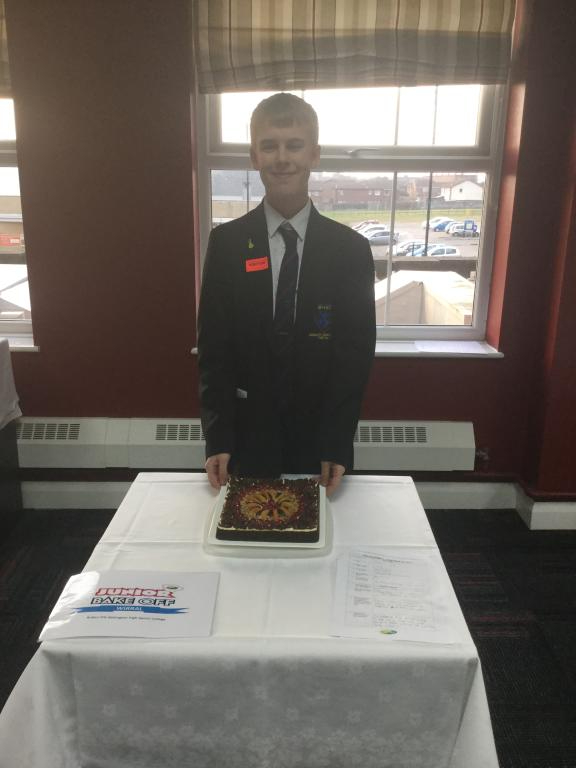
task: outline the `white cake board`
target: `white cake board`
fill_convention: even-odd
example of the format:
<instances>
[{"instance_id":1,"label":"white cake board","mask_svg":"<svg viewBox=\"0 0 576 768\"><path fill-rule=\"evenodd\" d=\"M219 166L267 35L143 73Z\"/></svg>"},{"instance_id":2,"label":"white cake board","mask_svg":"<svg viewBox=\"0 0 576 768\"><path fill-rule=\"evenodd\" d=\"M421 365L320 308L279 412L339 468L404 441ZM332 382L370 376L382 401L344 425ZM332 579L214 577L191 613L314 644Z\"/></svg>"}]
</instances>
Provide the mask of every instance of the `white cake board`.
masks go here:
<instances>
[{"instance_id":1,"label":"white cake board","mask_svg":"<svg viewBox=\"0 0 576 768\"><path fill-rule=\"evenodd\" d=\"M332 543L332 517L326 499L326 494L324 486L319 486L319 538L317 542L265 542L216 539L216 529L224 503L227 490L225 485L220 490L213 509L207 520L204 539L204 548L207 553L220 556L269 558L273 557L294 558L324 556L331 551ZM285 475L285 479L293 479L308 476L296 475Z\"/></svg>"}]
</instances>

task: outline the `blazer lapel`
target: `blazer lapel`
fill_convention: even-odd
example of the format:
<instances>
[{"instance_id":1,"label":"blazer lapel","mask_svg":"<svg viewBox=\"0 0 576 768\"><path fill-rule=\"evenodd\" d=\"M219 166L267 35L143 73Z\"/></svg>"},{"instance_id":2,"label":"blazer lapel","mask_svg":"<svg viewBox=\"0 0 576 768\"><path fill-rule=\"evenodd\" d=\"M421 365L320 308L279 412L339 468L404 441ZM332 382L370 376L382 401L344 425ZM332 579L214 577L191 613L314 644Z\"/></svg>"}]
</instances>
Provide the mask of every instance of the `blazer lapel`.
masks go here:
<instances>
[{"instance_id":1,"label":"blazer lapel","mask_svg":"<svg viewBox=\"0 0 576 768\"><path fill-rule=\"evenodd\" d=\"M271 329L273 317L272 275L269 248L269 241L263 204L260 205L247 215L245 222L245 234L244 241L238 244L242 248L243 262L242 268L243 272L242 278L245 282L247 295L256 314L260 315L266 329Z\"/></svg>"},{"instance_id":2,"label":"blazer lapel","mask_svg":"<svg viewBox=\"0 0 576 768\"><path fill-rule=\"evenodd\" d=\"M322 217L312 205L306 233L299 278L296 317L296 326L299 331L304 323L306 326L309 305L317 294L317 286L327 279L327 266L330 247L333 247L323 225Z\"/></svg>"}]
</instances>

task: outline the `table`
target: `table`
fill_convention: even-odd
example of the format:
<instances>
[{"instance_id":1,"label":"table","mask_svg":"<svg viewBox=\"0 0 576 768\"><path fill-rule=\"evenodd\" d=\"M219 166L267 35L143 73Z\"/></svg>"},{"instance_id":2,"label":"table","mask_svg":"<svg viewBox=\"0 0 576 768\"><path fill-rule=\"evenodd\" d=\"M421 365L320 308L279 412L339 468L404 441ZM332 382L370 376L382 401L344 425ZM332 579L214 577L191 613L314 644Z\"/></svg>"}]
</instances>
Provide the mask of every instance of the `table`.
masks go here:
<instances>
[{"instance_id":1,"label":"table","mask_svg":"<svg viewBox=\"0 0 576 768\"><path fill-rule=\"evenodd\" d=\"M332 637L328 636L336 558L348 547L391 545L404 552L419 547L442 562L412 480L405 477L347 477L331 503L334 526L334 550L324 557L306 559L221 557L207 554L202 545L205 523L216 497L204 474L144 473L138 476L87 564L85 569L216 570L221 574L212 637L182 640L74 639L44 642L14 689L0 718L0 768L72 768L77 766L174 768L332 768L356 766L386 768L498 768L480 663L443 565L441 571L456 642L446 645Z\"/></svg>"},{"instance_id":2,"label":"table","mask_svg":"<svg viewBox=\"0 0 576 768\"><path fill-rule=\"evenodd\" d=\"M18 457L15 425L12 421L21 415L18 403L18 396L15 387L8 340L0 337L0 534L6 535L16 518L21 506L21 497L20 484L18 476Z\"/></svg>"},{"instance_id":3,"label":"table","mask_svg":"<svg viewBox=\"0 0 576 768\"><path fill-rule=\"evenodd\" d=\"M22 415L18 403L18 396L15 387L8 339L4 338L0 338L0 431L10 422L14 419Z\"/></svg>"}]
</instances>

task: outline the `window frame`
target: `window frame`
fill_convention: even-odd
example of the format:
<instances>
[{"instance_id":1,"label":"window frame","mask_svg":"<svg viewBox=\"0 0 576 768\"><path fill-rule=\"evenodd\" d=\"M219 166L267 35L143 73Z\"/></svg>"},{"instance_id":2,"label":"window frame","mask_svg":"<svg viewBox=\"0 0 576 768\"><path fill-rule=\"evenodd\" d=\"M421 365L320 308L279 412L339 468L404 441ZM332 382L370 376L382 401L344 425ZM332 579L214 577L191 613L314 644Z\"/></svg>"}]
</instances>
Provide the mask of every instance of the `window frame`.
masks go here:
<instances>
[{"instance_id":1,"label":"window frame","mask_svg":"<svg viewBox=\"0 0 576 768\"><path fill-rule=\"evenodd\" d=\"M377 340L382 341L448 340L485 341L489 302L500 185L508 85L483 85L478 122L478 139L475 145L459 147L451 146L402 146L370 148L331 145L323 147L319 164L315 171L334 172L430 173L467 172L484 173L486 178L483 205L482 231L480 235L472 323L466 326L411 325L401 326L377 326ZM253 170L246 145L223 143L220 139L220 105L219 94L203 94L195 93L195 122L197 138L198 210L200 237L200 274L202 270L211 226L211 170Z\"/></svg>"},{"instance_id":2,"label":"window frame","mask_svg":"<svg viewBox=\"0 0 576 768\"><path fill-rule=\"evenodd\" d=\"M6 337L19 336L32 336L32 319L16 320L2 320L0 317L0 336ZM0 140L0 167L5 168L18 168L16 145L16 140ZM0 264L27 264L25 248L23 253L4 254L0 254Z\"/></svg>"}]
</instances>

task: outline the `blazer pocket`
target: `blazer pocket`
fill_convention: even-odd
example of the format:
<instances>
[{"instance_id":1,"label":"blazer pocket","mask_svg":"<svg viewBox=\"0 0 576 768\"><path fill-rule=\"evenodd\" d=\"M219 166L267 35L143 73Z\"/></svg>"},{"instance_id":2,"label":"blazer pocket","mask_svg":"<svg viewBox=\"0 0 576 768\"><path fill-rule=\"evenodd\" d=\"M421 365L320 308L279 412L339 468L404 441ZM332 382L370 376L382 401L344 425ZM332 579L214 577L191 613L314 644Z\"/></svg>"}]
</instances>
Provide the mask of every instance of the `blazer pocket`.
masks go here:
<instances>
[{"instance_id":1,"label":"blazer pocket","mask_svg":"<svg viewBox=\"0 0 576 768\"><path fill-rule=\"evenodd\" d=\"M314 308L311 319L310 329L308 333L308 337L319 342L326 342L331 340L332 336L332 323L333 307L332 303L318 303Z\"/></svg>"}]
</instances>

